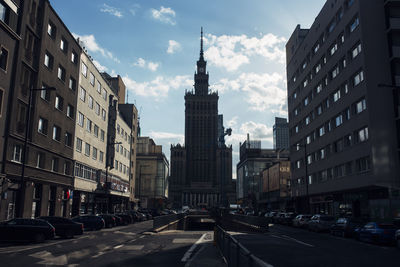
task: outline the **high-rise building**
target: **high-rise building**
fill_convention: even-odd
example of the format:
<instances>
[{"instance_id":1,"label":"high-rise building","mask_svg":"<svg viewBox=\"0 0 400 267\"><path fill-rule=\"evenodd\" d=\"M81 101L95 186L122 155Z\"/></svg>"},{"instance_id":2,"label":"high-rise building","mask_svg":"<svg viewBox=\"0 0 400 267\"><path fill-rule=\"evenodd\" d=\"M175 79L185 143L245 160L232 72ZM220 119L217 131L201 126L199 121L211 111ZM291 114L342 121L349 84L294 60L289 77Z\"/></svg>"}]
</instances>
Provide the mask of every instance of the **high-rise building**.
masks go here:
<instances>
[{"instance_id":1,"label":"high-rise building","mask_svg":"<svg viewBox=\"0 0 400 267\"><path fill-rule=\"evenodd\" d=\"M0 68L6 67L9 72L6 77L0 75L1 85L8 86L3 89L7 107L5 119L1 120L3 154L1 171L5 176L1 187L0 220L16 216L27 217L36 217L42 215L70 216L70 193L73 188L73 160L76 100L77 90L76 86L79 76L79 60L81 49L78 43L47 0L35 1L0 1L0 18L1 22L0 41L1 54L0 59Z\"/></svg>"},{"instance_id":2,"label":"high-rise building","mask_svg":"<svg viewBox=\"0 0 400 267\"><path fill-rule=\"evenodd\" d=\"M286 118L283 118L275 117L275 123L273 126L273 143L274 149L289 149L289 125Z\"/></svg>"},{"instance_id":3,"label":"high-rise building","mask_svg":"<svg viewBox=\"0 0 400 267\"><path fill-rule=\"evenodd\" d=\"M224 190L224 185L230 185L232 174L231 170L232 152L232 148L221 144L221 148L218 148L218 139L222 140L219 131L223 130L223 125L218 123L219 119L218 114L218 93L209 90L209 75L206 69L206 61L204 60L203 41L203 32L201 32L201 40L200 57L197 63L197 71L194 76L195 83L194 87L194 91L187 91L185 95L185 148L180 145L171 147L171 172L170 197L175 205L189 205L193 206L204 205L212 206L221 203L221 194Z\"/></svg>"},{"instance_id":4,"label":"high-rise building","mask_svg":"<svg viewBox=\"0 0 400 267\"><path fill-rule=\"evenodd\" d=\"M400 84L399 52L400 20L397 15L400 11L399 1L353 0L327 0L310 29L303 29L298 25L286 45L288 97L292 176L292 193L296 201L298 211L314 213L341 214L374 218L392 217L399 212L400 201L398 197L400 180L399 165L399 91L391 86Z\"/></svg>"}]
</instances>

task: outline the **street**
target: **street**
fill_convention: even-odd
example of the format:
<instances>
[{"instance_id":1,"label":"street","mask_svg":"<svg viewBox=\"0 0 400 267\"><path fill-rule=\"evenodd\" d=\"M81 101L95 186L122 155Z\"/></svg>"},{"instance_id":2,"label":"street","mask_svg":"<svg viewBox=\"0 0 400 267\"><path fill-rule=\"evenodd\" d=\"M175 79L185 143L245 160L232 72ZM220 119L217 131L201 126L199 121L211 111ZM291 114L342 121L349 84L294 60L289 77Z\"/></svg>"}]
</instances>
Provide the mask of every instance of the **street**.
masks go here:
<instances>
[{"instance_id":1,"label":"street","mask_svg":"<svg viewBox=\"0 0 400 267\"><path fill-rule=\"evenodd\" d=\"M2 260L1 265L4 266L134 266L185 266L189 266L195 256L203 244L212 242L212 232L200 231L193 231L189 232L179 231L167 231L159 233L148 232L152 226L152 221L147 221L126 226L118 227L91 232L85 232L83 236L78 236L72 239L56 239L40 244L26 244L12 245L4 243L0 243L0 256Z\"/></svg>"},{"instance_id":2,"label":"street","mask_svg":"<svg viewBox=\"0 0 400 267\"><path fill-rule=\"evenodd\" d=\"M363 243L353 239L337 237L326 233L315 233L302 229L279 225L271 225L269 232L262 234L254 234L232 233L237 240L256 256L265 262L275 267L302 266L319 266L323 267L332 266L349 266L353 267L358 266L383 266L387 267L392 266L400 266L400 250L393 246L387 246Z\"/></svg>"}]
</instances>

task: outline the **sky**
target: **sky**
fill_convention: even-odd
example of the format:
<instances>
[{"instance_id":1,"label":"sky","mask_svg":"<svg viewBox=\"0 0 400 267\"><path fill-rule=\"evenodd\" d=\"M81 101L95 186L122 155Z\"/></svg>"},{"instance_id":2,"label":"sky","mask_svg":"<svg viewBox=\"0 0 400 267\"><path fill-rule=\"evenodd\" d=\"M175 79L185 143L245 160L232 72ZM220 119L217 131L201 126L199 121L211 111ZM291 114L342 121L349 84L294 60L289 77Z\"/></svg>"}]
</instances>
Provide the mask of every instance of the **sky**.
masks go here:
<instances>
[{"instance_id":1,"label":"sky","mask_svg":"<svg viewBox=\"0 0 400 267\"><path fill-rule=\"evenodd\" d=\"M74 0L50 0L51 4L73 35L80 38L100 71L105 71L114 76L120 75L127 88L127 102L135 104L139 111L141 131L141 136L149 136L159 145L163 145L163 151L169 160L171 144L184 144L184 100L185 90L193 90L194 74L200 50L200 28L203 27L205 58L209 75L210 88L219 93L219 114L224 114L224 126L232 128L232 135L226 138L226 143L233 146L233 178L236 178L236 165L239 161L239 143L245 141L248 132L251 140L262 140L262 148L273 148L272 129L275 117L287 117L287 101L285 60L285 45L298 23L303 28L309 28L326 0L201 0L92 0L88 1Z\"/></svg>"}]
</instances>

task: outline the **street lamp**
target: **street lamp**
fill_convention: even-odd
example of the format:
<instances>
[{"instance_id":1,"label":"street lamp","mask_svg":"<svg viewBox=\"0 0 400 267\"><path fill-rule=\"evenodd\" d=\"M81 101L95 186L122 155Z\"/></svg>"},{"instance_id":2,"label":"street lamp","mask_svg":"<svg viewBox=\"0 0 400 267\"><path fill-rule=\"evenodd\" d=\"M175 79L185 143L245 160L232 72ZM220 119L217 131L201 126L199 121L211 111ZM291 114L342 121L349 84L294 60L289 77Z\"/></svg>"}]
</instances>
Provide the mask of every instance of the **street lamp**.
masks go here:
<instances>
[{"instance_id":1,"label":"street lamp","mask_svg":"<svg viewBox=\"0 0 400 267\"><path fill-rule=\"evenodd\" d=\"M24 210L25 194L25 174L26 158L26 154L28 139L28 137L30 129L31 111L32 107L32 96L34 91L53 91L57 89L54 87L43 87L41 88L30 88L29 91L28 108L25 115L26 119L25 124L25 133L23 151L22 156L21 177L20 198L19 217L23 217Z\"/></svg>"}]
</instances>

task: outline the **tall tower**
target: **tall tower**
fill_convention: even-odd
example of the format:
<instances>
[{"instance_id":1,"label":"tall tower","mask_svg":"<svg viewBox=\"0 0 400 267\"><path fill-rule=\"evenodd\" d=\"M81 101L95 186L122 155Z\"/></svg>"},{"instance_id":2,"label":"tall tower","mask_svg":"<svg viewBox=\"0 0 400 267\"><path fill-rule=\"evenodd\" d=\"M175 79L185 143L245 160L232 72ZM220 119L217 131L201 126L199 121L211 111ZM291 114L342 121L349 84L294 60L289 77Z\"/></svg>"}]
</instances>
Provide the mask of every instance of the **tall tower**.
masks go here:
<instances>
[{"instance_id":1,"label":"tall tower","mask_svg":"<svg viewBox=\"0 0 400 267\"><path fill-rule=\"evenodd\" d=\"M218 146L218 137L224 134L217 131L223 127L221 120L221 125L218 125L218 94L209 90L209 75L206 70L207 63L204 59L203 42L203 32L201 28L200 58L197 62L197 69L194 75L194 90L186 91L185 96L185 147L178 144L175 146L171 146L171 174L169 186L169 197L177 208L182 205L197 206L216 206L221 204L221 195L235 190L229 189L224 189L223 186L228 187L232 184L232 148L224 145Z\"/></svg>"}]
</instances>

